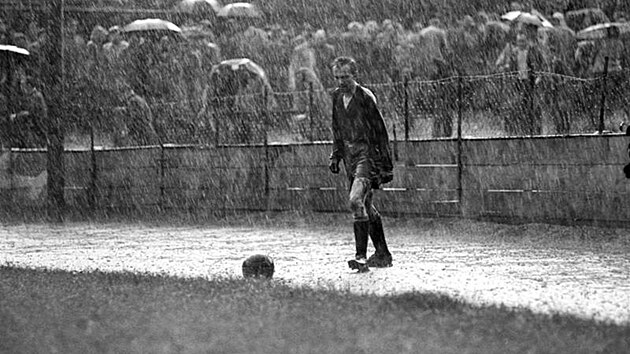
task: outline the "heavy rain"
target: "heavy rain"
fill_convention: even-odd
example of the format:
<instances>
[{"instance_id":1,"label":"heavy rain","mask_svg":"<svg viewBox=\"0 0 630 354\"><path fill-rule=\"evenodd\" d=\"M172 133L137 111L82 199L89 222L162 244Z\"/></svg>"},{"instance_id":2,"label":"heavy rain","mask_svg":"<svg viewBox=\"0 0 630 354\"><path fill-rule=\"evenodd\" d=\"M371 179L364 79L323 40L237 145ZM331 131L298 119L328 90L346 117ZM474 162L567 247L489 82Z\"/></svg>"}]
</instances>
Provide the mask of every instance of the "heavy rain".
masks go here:
<instances>
[{"instance_id":1,"label":"heavy rain","mask_svg":"<svg viewBox=\"0 0 630 354\"><path fill-rule=\"evenodd\" d=\"M527 308L544 315L557 313L624 326L630 325L629 199L630 195L630 5L614 0L522 1L455 0L391 1L258 1L229 3L224 0L0 0L0 263L17 267L171 274L182 277L240 277L242 260L250 254L263 253L275 259L276 277L295 287L306 286L382 296L419 291L442 293L475 304ZM339 176L329 170L335 147L334 112L340 78L334 76L332 63L341 56L356 59L356 83L371 93L382 117L391 154L393 179L370 191L385 226L394 266L356 277L345 263L354 253L357 219L348 200L357 178L345 178L351 167L344 159Z\"/></svg>"}]
</instances>

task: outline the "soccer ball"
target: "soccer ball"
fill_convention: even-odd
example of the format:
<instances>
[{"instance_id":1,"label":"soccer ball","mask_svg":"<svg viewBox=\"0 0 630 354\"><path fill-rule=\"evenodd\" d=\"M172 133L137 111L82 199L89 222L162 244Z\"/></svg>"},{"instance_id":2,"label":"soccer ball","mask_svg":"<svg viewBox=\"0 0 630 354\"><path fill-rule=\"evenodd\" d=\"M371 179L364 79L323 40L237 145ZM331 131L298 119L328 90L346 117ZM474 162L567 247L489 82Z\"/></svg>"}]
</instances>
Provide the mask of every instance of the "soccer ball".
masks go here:
<instances>
[{"instance_id":1,"label":"soccer ball","mask_svg":"<svg viewBox=\"0 0 630 354\"><path fill-rule=\"evenodd\" d=\"M260 277L268 278L272 278L274 271L274 264L273 260L269 257L265 255L260 254L256 254L249 257L243 262L242 268L243 276L247 278L249 277L262 278Z\"/></svg>"}]
</instances>

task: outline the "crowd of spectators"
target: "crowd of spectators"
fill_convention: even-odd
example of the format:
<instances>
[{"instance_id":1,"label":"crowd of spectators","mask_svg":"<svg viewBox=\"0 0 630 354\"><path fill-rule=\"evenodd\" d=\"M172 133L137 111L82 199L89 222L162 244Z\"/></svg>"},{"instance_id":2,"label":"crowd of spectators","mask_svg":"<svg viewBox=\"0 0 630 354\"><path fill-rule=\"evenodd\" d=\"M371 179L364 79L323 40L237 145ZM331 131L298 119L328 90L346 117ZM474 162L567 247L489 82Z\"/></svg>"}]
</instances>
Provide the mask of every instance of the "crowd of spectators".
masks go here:
<instances>
[{"instance_id":1,"label":"crowd of spectators","mask_svg":"<svg viewBox=\"0 0 630 354\"><path fill-rule=\"evenodd\" d=\"M520 72L524 77L531 70L581 77L601 75L605 56L609 58L607 71L622 73L629 65L628 45L620 38L579 42L574 34L581 28L568 28L563 13L555 13L548 17L555 27L549 28L527 26L502 21L499 14L481 10L446 25L437 17L425 23L418 22L408 29L395 20L352 22L344 28L313 28L307 24L297 25L291 28L232 19L215 24L204 21L182 24L184 36L147 33L130 35L122 30L124 23L109 27L94 26L89 33L83 33L77 20L71 18L64 26L64 51L70 122L80 127L89 124L101 124L102 128L124 126L122 136L134 138L138 143L154 143L162 134L160 121L179 121L184 134L191 134L200 121L208 121L208 98L213 89L209 74L213 65L230 58L250 58L265 70L269 86L276 92L292 92L313 89L319 93L335 85L328 66L336 56L347 55L355 57L363 71L361 81L372 83L388 83L406 80L437 80L456 75L469 76L487 75L502 72ZM41 80L42 54L47 38L45 31L34 21L22 32L13 30L0 18L0 44L11 44L28 49L31 57L17 76L36 85ZM241 82L233 90L218 90L218 94L237 94L252 93L251 85L259 78L250 77ZM148 137L133 131L146 129L130 123L139 120L129 116L130 111L153 127ZM309 103L303 99L292 99L290 109L304 112ZM326 95L318 95L314 104L326 113L328 100ZM625 21L625 14L619 13L613 20L619 22ZM514 3L511 10L526 10Z\"/></svg>"}]
</instances>

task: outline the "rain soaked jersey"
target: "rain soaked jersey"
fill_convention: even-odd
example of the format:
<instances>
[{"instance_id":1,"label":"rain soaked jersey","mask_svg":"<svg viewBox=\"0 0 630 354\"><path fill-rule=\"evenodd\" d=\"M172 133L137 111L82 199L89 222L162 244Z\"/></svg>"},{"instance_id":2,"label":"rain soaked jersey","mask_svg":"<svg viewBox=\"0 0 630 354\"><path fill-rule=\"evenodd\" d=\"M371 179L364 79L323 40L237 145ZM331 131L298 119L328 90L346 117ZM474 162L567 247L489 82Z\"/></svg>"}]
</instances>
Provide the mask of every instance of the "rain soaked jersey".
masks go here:
<instances>
[{"instance_id":1,"label":"rain soaked jersey","mask_svg":"<svg viewBox=\"0 0 630 354\"><path fill-rule=\"evenodd\" d=\"M389 146L389 139L382 116L376 104L376 99L373 93L367 88L357 85L354 95L345 106L342 91L336 90L332 93L333 103L332 129L333 133L333 151L330 159L343 160L346 166L353 166L358 161L353 161L354 152L348 150L350 146L367 146L367 157L370 161L370 165L374 170L370 173L375 176L390 175L393 169Z\"/></svg>"}]
</instances>

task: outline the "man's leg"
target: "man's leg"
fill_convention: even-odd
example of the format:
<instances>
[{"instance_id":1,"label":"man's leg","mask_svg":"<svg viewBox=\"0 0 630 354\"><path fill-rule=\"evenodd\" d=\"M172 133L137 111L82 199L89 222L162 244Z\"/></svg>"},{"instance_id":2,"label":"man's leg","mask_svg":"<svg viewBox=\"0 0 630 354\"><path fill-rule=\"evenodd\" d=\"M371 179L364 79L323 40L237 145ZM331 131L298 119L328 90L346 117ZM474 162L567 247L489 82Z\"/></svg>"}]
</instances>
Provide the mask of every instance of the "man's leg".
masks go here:
<instances>
[{"instance_id":1,"label":"man's leg","mask_svg":"<svg viewBox=\"0 0 630 354\"><path fill-rule=\"evenodd\" d=\"M368 266L381 267L388 267L392 265L392 259L390 251L388 250L381 218L380 214L372 203L372 197L373 193L370 192L369 196L366 199L366 206L369 216L369 225L368 232L373 244L375 248L375 252L367 261Z\"/></svg>"},{"instance_id":2,"label":"man's leg","mask_svg":"<svg viewBox=\"0 0 630 354\"><path fill-rule=\"evenodd\" d=\"M358 177L353 180L349 197L350 207L353 213L354 225L353 224L356 250L356 260L363 260L367 258L368 231L369 229L369 218L366 206L366 199L370 191L370 183L369 179L362 177Z\"/></svg>"}]
</instances>

